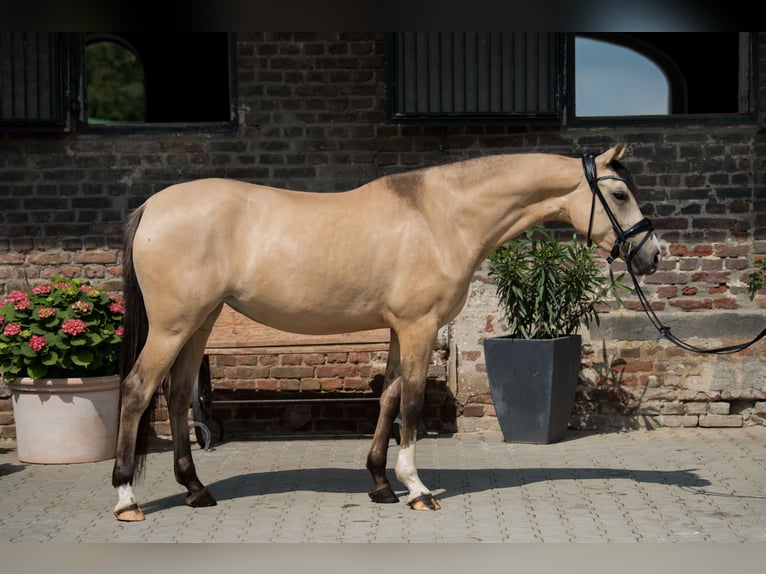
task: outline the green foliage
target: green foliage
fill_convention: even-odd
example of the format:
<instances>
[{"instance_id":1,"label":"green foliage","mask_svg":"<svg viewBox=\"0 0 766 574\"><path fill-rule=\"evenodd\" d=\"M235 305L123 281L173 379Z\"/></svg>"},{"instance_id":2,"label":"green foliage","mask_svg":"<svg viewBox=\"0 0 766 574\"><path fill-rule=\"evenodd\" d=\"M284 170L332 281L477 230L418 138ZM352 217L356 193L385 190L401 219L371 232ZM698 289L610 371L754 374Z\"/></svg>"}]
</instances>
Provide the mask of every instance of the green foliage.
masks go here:
<instances>
[{"instance_id":1,"label":"green foliage","mask_svg":"<svg viewBox=\"0 0 766 574\"><path fill-rule=\"evenodd\" d=\"M0 373L7 381L20 377L43 378L74 377L109 375L117 373L122 333L122 324L125 308L121 297L96 288L86 281L72 280L57 276L49 283L38 285L30 291L12 291L0 305Z\"/></svg>"},{"instance_id":2,"label":"green foliage","mask_svg":"<svg viewBox=\"0 0 766 574\"><path fill-rule=\"evenodd\" d=\"M749 297L752 302L757 292L766 285L766 259L761 259L754 262L754 271L749 276L748 285L747 283Z\"/></svg>"},{"instance_id":3,"label":"green foliage","mask_svg":"<svg viewBox=\"0 0 766 574\"><path fill-rule=\"evenodd\" d=\"M97 42L87 46L85 50L86 67L85 68L88 121L96 123L100 121L115 122L144 121L145 115L145 103L143 70L140 62L130 50L113 42Z\"/></svg>"},{"instance_id":4,"label":"green foliage","mask_svg":"<svg viewBox=\"0 0 766 574\"><path fill-rule=\"evenodd\" d=\"M490 276L495 277L497 293L511 337L527 339L550 339L576 333L580 325L599 321L597 306L612 297L621 306L620 289L631 290L619 282L622 276L615 278L610 268L607 278L594 258L594 246L589 247L575 241L563 243L556 239L542 227L538 226L500 248L490 256Z\"/></svg>"}]
</instances>

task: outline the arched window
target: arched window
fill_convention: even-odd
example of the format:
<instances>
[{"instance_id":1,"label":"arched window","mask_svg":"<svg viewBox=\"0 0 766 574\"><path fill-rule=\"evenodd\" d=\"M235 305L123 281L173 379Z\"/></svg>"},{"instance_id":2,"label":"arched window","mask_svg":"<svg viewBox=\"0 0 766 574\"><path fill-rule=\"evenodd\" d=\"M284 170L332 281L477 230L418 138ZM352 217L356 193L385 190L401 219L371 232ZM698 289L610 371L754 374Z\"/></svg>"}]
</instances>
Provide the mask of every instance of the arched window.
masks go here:
<instances>
[{"instance_id":1,"label":"arched window","mask_svg":"<svg viewBox=\"0 0 766 574\"><path fill-rule=\"evenodd\" d=\"M236 125L235 42L233 33L197 33L90 32L82 34L80 89L78 93L80 106L79 123L80 128L111 129L134 131L176 129L230 130Z\"/></svg>"},{"instance_id":2,"label":"arched window","mask_svg":"<svg viewBox=\"0 0 766 574\"><path fill-rule=\"evenodd\" d=\"M634 50L611 42L580 36L575 38L575 75L576 79L575 112L577 116L630 116L665 115L671 113L671 86L665 73L654 61Z\"/></svg>"},{"instance_id":3,"label":"arched window","mask_svg":"<svg viewBox=\"0 0 766 574\"><path fill-rule=\"evenodd\" d=\"M86 99L85 114L88 125L101 124L143 122L146 116L145 77L142 63L135 50L119 38L103 37L89 37L85 47L85 81Z\"/></svg>"},{"instance_id":4,"label":"arched window","mask_svg":"<svg viewBox=\"0 0 766 574\"><path fill-rule=\"evenodd\" d=\"M619 117L621 122L636 122L642 118L658 117L658 121L666 123L671 120L686 121L717 121L735 114L755 114L755 69L751 66L755 56L755 47L750 33L599 33L577 34L571 44L574 54L571 78L575 81L570 91L569 106L574 109L573 119L581 119L590 126L601 118Z\"/></svg>"}]
</instances>

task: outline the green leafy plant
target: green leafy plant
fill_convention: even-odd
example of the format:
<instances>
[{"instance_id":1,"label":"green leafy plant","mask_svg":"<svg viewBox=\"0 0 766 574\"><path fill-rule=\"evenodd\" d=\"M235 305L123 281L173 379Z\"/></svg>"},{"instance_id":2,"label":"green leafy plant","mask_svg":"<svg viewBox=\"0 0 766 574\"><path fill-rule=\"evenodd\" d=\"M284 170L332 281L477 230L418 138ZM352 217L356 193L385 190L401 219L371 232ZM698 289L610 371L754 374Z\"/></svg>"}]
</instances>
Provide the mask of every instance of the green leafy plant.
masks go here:
<instances>
[{"instance_id":1,"label":"green leafy plant","mask_svg":"<svg viewBox=\"0 0 766 574\"><path fill-rule=\"evenodd\" d=\"M619 306L624 305L618 291L631 289L619 282L623 275L615 277L611 269L606 276L594 257L595 247L576 242L562 242L555 238L542 226L537 226L516 239L502 246L489 257L490 265L489 275L495 278L498 299L508 325L510 337L528 339L550 339L576 333L580 325L599 321L598 306L613 297Z\"/></svg>"},{"instance_id":2,"label":"green leafy plant","mask_svg":"<svg viewBox=\"0 0 766 574\"><path fill-rule=\"evenodd\" d=\"M99 376L117 374L122 331L122 323L125 310L122 297L97 288L86 281L67 279L57 276L48 283L39 285L28 291L12 291L0 305L0 374L9 381L19 377L43 378Z\"/></svg>"},{"instance_id":3,"label":"green leafy plant","mask_svg":"<svg viewBox=\"0 0 766 574\"><path fill-rule=\"evenodd\" d=\"M766 285L766 259L759 259L754 262L754 271L749 276L747 285L748 289L748 294L751 301L753 300L757 292Z\"/></svg>"}]
</instances>

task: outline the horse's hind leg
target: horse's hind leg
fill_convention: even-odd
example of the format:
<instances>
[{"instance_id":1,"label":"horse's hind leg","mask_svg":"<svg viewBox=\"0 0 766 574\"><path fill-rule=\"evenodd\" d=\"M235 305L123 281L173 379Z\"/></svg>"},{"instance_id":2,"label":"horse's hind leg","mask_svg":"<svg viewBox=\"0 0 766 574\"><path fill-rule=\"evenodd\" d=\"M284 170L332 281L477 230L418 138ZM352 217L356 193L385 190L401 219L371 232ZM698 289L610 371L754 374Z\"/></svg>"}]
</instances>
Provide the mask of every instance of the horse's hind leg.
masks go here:
<instances>
[{"instance_id":1,"label":"horse's hind leg","mask_svg":"<svg viewBox=\"0 0 766 574\"><path fill-rule=\"evenodd\" d=\"M398 498L392 489L386 474L387 453L394 418L399 410L401 386L400 371L400 353L398 339L392 330L386 369L385 380L386 387L381 395L379 416L370 450L368 454L366 465L372 476L373 485L368 494L373 501L379 503L391 503L398 502Z\"/></svg>"},{"instance_id":2,"label":"horse's hind leg","mask_svg":"<svg viewBox=\"0 0 766 574\"><path fill-rule=\"evenodd\" d=\"M119 426L112 477L112 483L118 492L118 501L113 512L120 521L143 521L144 516L133 494L132 486L137 474L141 474L142 456L137 459L136 444L143 439L138 436L141 420L161 382L165 378L176 355L177 344L180 344L180 339L169 335L161 337L150 331L145 345L136 363L122 382Z\"/></svg>"},{"instance_id":3,"label":"horse's hind leg","mask_svg":"<svg viewBox=\"0 0 766 574\"><path fill-rule=\"evenodd\" d=\"M172 368L167 391L168 407L174 451L174 468L176 480L188 490L186 504L193 507L215 506L217 502L198 478L192 457L188 427L188 415L195 378L198 372L209 331L198 331L182 349Z\"/></svg>"}]
</instances>

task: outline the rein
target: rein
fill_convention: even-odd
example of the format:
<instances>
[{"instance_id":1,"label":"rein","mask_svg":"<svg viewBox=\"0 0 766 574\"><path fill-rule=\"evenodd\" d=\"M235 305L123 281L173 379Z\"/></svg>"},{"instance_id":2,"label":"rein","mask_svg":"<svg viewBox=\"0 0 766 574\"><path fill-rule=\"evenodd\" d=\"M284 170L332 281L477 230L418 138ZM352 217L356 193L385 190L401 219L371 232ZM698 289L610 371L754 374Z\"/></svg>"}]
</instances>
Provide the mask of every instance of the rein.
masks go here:
<instances>
[{"instance_id":1,"label":"rein","mask_svg":"<svg viewBox=\"0 0 766 574\"><path fill-rule=\"evenodd\" d=\"M653 310L632 269L631 261L633 256L638 252L649 237L653 229L651 222L646 217L627 230L623 230L606 201L598 185L599 180L614 179L627 183L624 178L613 175L608 175L597 177L594 156L590 154L583 154L582 159L584 173L593 193L587 240L590 246L596 198L598 198L608 217L617 238L607 261L611 264L618 256L622 255L624 259L636 293L641 303L645 313L662 338L667 339L679 347L691 352L706 354L732 354L746 349L758 341L766 335L766 328L750 341L743 343L724 347L708 349L698 347L690 344L673 335L669 326L664 325ZM629 238L641 232L646 232L637 247L633 248Z\"/></svg>"}]
</instances>

